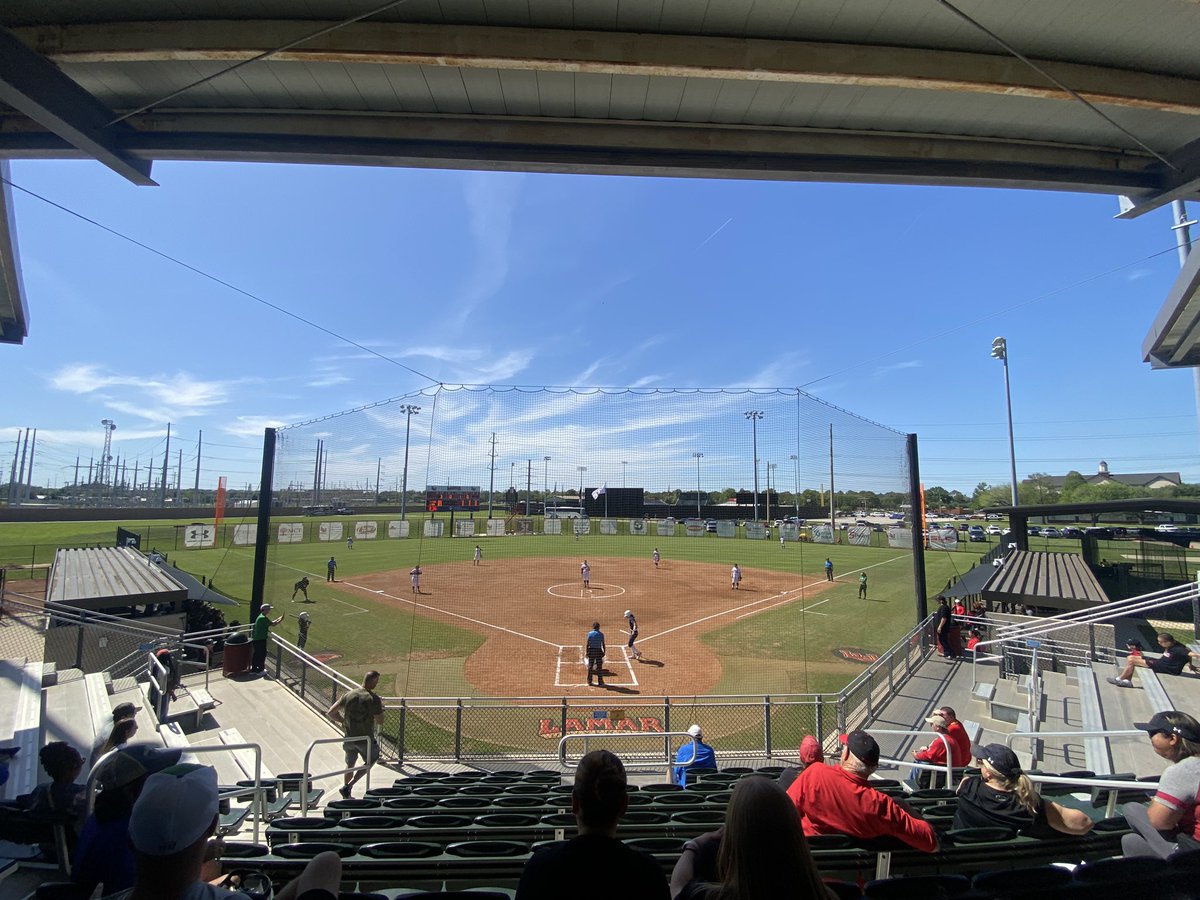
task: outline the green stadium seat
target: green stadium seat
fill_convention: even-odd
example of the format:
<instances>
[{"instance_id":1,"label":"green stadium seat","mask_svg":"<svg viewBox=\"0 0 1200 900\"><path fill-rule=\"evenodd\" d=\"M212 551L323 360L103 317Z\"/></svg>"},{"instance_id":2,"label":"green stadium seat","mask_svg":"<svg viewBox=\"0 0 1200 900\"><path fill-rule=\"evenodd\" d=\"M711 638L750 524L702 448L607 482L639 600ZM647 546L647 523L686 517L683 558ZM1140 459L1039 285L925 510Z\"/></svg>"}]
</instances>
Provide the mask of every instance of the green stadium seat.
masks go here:
<instances>
[{"instance_id":1,"label":"green stadium seat","mask_svg":"<svg viewBox=\"0 0 1200 900\"><path fill-rule=\"evenodd\" d=\"M756 770L749 767L727 767L720 770L719 774L723 774L732 776L736 779L748 775L753 775Z\"/></svg>"},{"instance_id":2,"label":"green stadium seat","mask_svg":"<svg viewBox=\"0 0 1200 900\"><path fill-rule=\"evenodd\" d=\"M651 794L654 806L698 806L708 803L711 795L707 794L695 794L685 791Z\"/></svg>"},{"instance_id":3,"label":"green stadium seat","mask_svg":"<svg viewBox=\"0 0 1200 900\"><path fill-rule=\"evenodd\" d=\"M382 800L374 799L363 799L351 798L349 799L338 799L330 802L324 808L324 816L328 819L338 819L348 815L356 814L368 811L377 811L383 808Z\"/></svg>"},{"instance_id":4,"label":"green stadium seat","mask_svg":"<svg viewBox=\"0 0 1200 900\"><path fill-rule=\"evenodd\" d=\"M693 810L684 810L670 813L670 822L692 825L711 826L716 827L723 824L725 817L724 811L708 809L697 809Z\"/></svg>"},{"instance_id":5,"label":"green stadium seat","mask_svg":"<svg viewBox=\"0 0 1200 900\"><path fill-rule=\"evenodd\" d=\"M268 833L275 832L285 832L308 831L326 829L331 826L330 820L324 817L308 816L310 817L282 817L270 822L267 828Z\"/></svg>"},{"instance_id":6,"label":"green stadium seat","mask_svg":"<svg viewBox=\"0 0 1200 900\"><path fill-rule=\"evenodd\" d=\"M514 777L519 778L524 777L526 773L522 770L500 770L496 770L488 774L494 776Z\"/></svg>"},{"instance_id":7,"label":"green stadium seat","mask_svg":"<svg viewBox=\"0 0 1200 900\"><path fill-rule=\"evenodd\" d=\"M654 837L643 837L633 838L623 841L627 846L653 854L677 854L681 852L686 839L681 837L658 836Z\"/></svg>"},{"instance_id":8,"label":"green stadium seat","mask_svg":"<svg viewBox=\"0 0 1200 900\"><path fill-rule=\"evenodd\" d=\"M625 825L656 825L665 824L670 821L669 813L652 810L640 809L627 811L620 821L618 827Z\"/></svg>"},{"instance_id":9,"label":"green stadium seat","mask_svg":"<svg viewBox=\"0 0 1200 900\"><path fill-rule=\"evenodd\" d=\"M367 830L374 829L386 829L403 827L407 820L404 816L388 815L356 815L343 818L339 824L342 828Z\"/></svg>"},{"instance_id":10,"label":"green stadium seat","mask_svg":"<svg viewBox=\"0 0 1200 900\"><path fill-rule=\"evenodd\" d=\"M419 786L413 789L413 794L417 796L428 797L440 797L453 796L458 794L458 788L440 784L432 784Z\"/></svg>"},{"instance_id":11,"label":"green stadium seat","mask_svg":"<svg viewBox=\"0 0 1200 900\"><path fill-rule=\"evenodd\" d=\"M703 783L718 783L727 784L738 781L742 776L728 770L723 770L699 776L699 781ZM753 770L746 770L748 772Z\"/></svg>"},{"instance_id":12,"label":"green stadium seat","mask_svg":"<svg viewBox=\"0 0 1200 900\"><path fill-rule=\"evenodd\" d=\"M776 778L783 772L786 767L778 765L770 765L766 766L761 766L756 770L757 774Z\"/></svg>"},{"instance_id":13,"label":"green stadium seat","mask_svg":"<svg viewBox=\"0 0 1200 900\"><path fill-rule=\"evenodd\" d=\"M573 785L556 784L549 787L547 791L547 795L552 797L562 795L570 796L573 791Z\"/></svg>"},{"instance_id":14,"label":"green stadium seat","mask_svg":"<svg viewBox=\"0 0 1200 900\"><path fill-rule=\"evenodd\" d=\"M641 786L642 793L656 794L680 792L684 790L681 786L673 783L655 783Z\"/></svg>"},{"instance_id":15,"label":"green stadium seat","mask_svg":"<svg viewBox=\"0 0 1200 900\"><path fill-rule=\"evenodd\" d=\"M383 809L402 811L417 811L435 808L438 802L436 798L409 796L390 799L383 802Z\"/></svg>"},{"instance_id":16,"label":"green stadium seat","mask_svg":"<svg viewBox=\"0 0 1200 900\"><path fill-rule=\"evenodd\" d=\"M487 813L475 817L474 824L487 828L497 827L502 828L531 827L538 825L542 818L532 813Z\"/></svg>"},{"instance_id":17,"label":"green stadium seat","mask_svg":"<svg viewBox=\"0 0 1200 900\"><path fill-rule=\"evenodd\" d=\"M383 842L365 845L359 848L360 854L371 859L424 859L443 855L443 850L440 845L428 842L404 841L402 842Z\"/></svg>"},{"instance_id":18,"label":"green stadium seat","mask_svg":"<svg viewBox=\"0 0 1200 900\"><path fill-rule=\"evenodd\" d=\"M503 809L533 809L540 808L550 805L555 805L553 801L548 801L545 797L522 795L504 795L494 799L492 806Z\"/></svg>"},{"instance_id":19,"label":"green stadium seat","mask_svg":"<svg viewBox=\"0 0 1200 900\"><path fill-rule=\"evenodd\" d=\"M443 785L458 786L477 785L483 776L455 774L441 778L439 783Z\"/></svg>"},{"instance_id":20,"label":"green stadium seat","mask_svg":"<svg viewBox=\"0 0 1200 900\"><path fill-rule=\"evenodd\" d=\"M471 796L441 797L436 808L440 810L478 810L488 808L492 805L490 798Z\"/></svg>"},{"instance_id":21,"label":"green stadium seat","mask_svg":"<svg viewBox=\"0 0 1200 900\"><path fill-rule=\"evenodd\" d=\"M522 781L519 775L493 773L485 776L479 779L479 783L488 784L513 784Z\"/></svg>"},{"instance_id":22,"label":"green stadium seat","mask_svg":"<svg viewBox=\"0 0 1200 900\"><path fill-rule=\"evenodd\" d=\"M655 800L654 796L650 794L644 794L639 793L635 794L630 794L627 799L629 808L640 807L646 807L654 804Z\"/></svg>"},{"instance_id":23,"label":"green stadium seat","mask_svg":"<svg viewBox=\"0 0 1200 900\"><path fill-rule=\"evenodd\" d=\"M418 828L440 828L444 829L468 827L472 821L471 817L465 815L444 813L434 813L432 814L424 814L411 817L407 823L409 827Z\"/></svg>"},{"instance_id":24,"label":"green stadium seat","mask_svg":"<svg viewBox=\"0 0 1200 900\"><path fill-rule=\"evenodd\" d=\"M687 791L692 794L712 794L726 792L730 791L727 782L701 781L693 785L689 784Z\"/></svg>"},{"instance_id":25,"label":"green stadium seat","mask_svg":"<svg viewBox=\"0 0 1200 900\"><path fill-rule=\"evenodd\" d=\"M321 853L329 851L337 853L342 858L353 856L358 852L358 848L349 844L334 842L312 841L306 842L276 845L272 847L272 854L279 858L298 860L306 860L311 859Z\"/></svg>"},{"instance_id":26,"label":"green stadium seat","mask_svg":"<svg viewBox=\"0 0 1200 900\"><path fill-rule=\"evenodd\" d=\"M414 788L420 786L425 786L438 783L439 779L437 776L429 775L412 775L399 778L393 781L393 787L405 787Z\"/></svg>"},{"instance_id":27,"label":"green stadium seat","mask_svg":"<svg viewBox=\"0 0 1200 900\"><path fill-rule=\"evenodd\" d=\"M505 840L469 840L446 845L445 852L449 855L467 858L489 857L487 858L524 856L530 854L530 845L521 842Z\"/></svg>"},{"instance_id":28,"label":"green stadium seat","mask_svg":"<svg viewBox=\"0 0 1200 900\"><path fill-rule=\"evenodd\" d=\"M504 786L500 785L480 784L477 783L461 788L459 794L465 796L476 796L495 797L504 795Z\"/></svg>"},{"instance_id":29,"label":"green stadium seat","mask_svg":"<svg viewBox=\"0 0 1200 900\"><path fill-rule=\"evenodd\" d=\"M380 800L401 796L405 796L410 793L409 789L401 787L376 787L366 791L366 798L376 798Z\"/></svg>"},{"instance_id":30,"label":"green stadium seat","mask_svg":"<svg viewBox=\"0 0 1200 900\"><path fill-rule=\"evenodd\" d=\"M225 841L221 856L226 859L248 859L257 858L269 855L271 849L264 845L247 842Z\"/></svg>"},{"instance_id":31,"label":"green stadium seat","mask_svg":"<svg viewBox=\"0 0 1200 900\"><path fill-rule=\"evenodd\" d=\"M557 828L562 827L574 827L578 824L573 813L549 813L540 817L541 824Z\"/></svg>"},{"instance_id":32,"label":"green stadium seat","mask_svg":"<svg viewBox=\"0 0 1200 900\"><path fill-rule=\"evenodd\" d=\"M529 795L546 796L548 792L545 785L518 782L510 785L505 788L505 794L512 795Z\"/></svg>"}]
</instances>

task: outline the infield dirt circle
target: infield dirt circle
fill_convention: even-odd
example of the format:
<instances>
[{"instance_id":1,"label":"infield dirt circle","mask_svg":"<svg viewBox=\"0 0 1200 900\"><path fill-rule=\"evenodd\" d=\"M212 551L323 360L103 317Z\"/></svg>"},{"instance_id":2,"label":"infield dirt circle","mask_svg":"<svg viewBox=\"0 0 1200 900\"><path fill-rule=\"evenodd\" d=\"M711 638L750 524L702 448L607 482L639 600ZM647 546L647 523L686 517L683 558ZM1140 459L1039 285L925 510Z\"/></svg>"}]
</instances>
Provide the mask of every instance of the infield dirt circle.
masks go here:
<instances>
[{"instance_id":1,"label":"infield dirt circle","mask_svg":"<svg viewBox=\"0 0 1200 900\"><path fill-rule=\"evenodd\" d=\"M604 690L587 686L583 645L593 622L599 622L607 640L605 685L609 691L654 695L698 694L707 692L722 676L722 659L700 640L705 633L776 606L810 604L830 585L787 572L745 569L739 590L730 589L730 566L706 563L664 561L657 570L648 559L590 558L590 590L582 586L578 560L558 557L442 564L424 569L421 595L411 594L408 572L399 570L355 576L338 587L373 594L373 599L478 632L487 639L466 661L464 675L482 695L509 696L586 695ZM640 661L628 652L625 610L630 608L638 620ZM745 648L744 655L753 656L753 648Z\"/></svg>"}]
</instances>

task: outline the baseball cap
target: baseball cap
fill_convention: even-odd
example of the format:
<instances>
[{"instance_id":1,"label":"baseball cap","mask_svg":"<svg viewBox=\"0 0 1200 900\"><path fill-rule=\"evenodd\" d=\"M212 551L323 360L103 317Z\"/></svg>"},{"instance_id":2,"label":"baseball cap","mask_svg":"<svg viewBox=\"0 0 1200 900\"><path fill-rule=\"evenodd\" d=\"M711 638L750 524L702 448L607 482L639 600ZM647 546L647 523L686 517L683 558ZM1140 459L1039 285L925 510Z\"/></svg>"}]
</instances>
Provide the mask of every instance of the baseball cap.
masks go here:
<instances>
[{"instance_id":1,"label":"baseball cap","mask_svg":"<svg viewBox=\"0 0 1200 900\"><path fill-rule=\"evenodd\" d=\"M987 745L973 745L971 751L974 757L985 762L999 774L1007 778L1014 778L1022 773L1021 765L1015 753L1008 747L1002 744L989 744Z\"/></svg>"},{"instance_id":2,"label":"baseball cap","mask_svg":"<svg viewBox=\"0 0 1200 900\"><path fill-rule=\"evenodd\" d=\"M124 787L146 776L157 772L179 763L183 752L181 748L168 748L156 747L150 744L143 743L128 745L115 752L100 765L96 774L97 782L102 789L112 789Z\"/></svg>"},{"instance_id":3,"label":"baseball cap","mask_svg":"<svg viewBox=\"0 0 1200 900\"><path fill-rule=\"evenodd\" d=\"M943 716L936 713L924 719L925 723L934 726L943 728L947 726L947 719Z\"/></svg>"},{"instance_id":4,"label":"baseball cap","mask_svg":"<svg viewBox=\"0 0 1200 900\"><path fill-rule=\"evenodd\" d=\"M1161 732L1170 735L1175 734L1187 740L1200 742L1200 733L1194 728L1185 723L1174 724L1167 718L1172 712L1157 712L1148 722L1140 723L1134 723L1133 728L1151 733Z\"/></svg>"},{"instance_id":5,"label":"baseball cap","mask_svg":"<svg viewBox=\"0 0 1200 900\"><path fill-rule=\"evenodd\" d=\"M271 604L267 603L263 603L260 607L260 611L269 610L273 608Z\"/></svg>"},{"instance_id":6,"label":"baseball cap","mask_svg":"<svg viewBox=\"0 0 1200 900\"><path fill-rule=\"evenodd\" d=\"M310 618L310 614L305 610L298 615L298 619L308 620Z\"/></svg>"},{"instance_id":7,"label":"baseball cap","mask_svg":"<svg viewBox=\"0 0 1200 900\"><path fill-rule=\"evenodd\" d=\"M805 765L809 765L824 761L824 753L819 741L812 735L807 735L802 741L800 745L799 752L800 759Z\"/></svg>"},{"instance_id":8,"label":"baseball cap","mask_svg":"<svg viewBox=\"0 0 1200 900\"><path fill-rule=\"evenodd\" d=\"M841 743L847 746L851 753L862 762L872 766L877 764L880 756L880 749L875 739L860 729L840 736Z\"/></svg>"},{"instance_id":9,"label":"baseball cap","mask_svg":"<svg viewBox=\"0 0 1200 900\"><path fill-rule=\"evenodd\" d=\"M181 764L171 766L150 776L133 808L128 828L130 840L136 850L149 856L167 856L188 848L207 833L218 813L217 775L213 767L194 764Z\"/></svg>"},{"instance_id":10,"label":"baseball cap","mask_svg":"<svg viewBox=\"0 0 1200 900\"><path fill-rule=\"evenodd\" d=\"M701 727L697 724L692 724L687 730L688 734L696 738L700 738L702 735L702 731Z\"/></svg>"},{"instance_id":11,"label":"baseball cap","mask_svg":"<svg viewBox=\"0 0 1200 900\"><path fill-rule=\"evenodd\" d=\"M627 617L631 615L631 610L627 609L623 614L626 618Z\"/></svg>"}]
</instances>

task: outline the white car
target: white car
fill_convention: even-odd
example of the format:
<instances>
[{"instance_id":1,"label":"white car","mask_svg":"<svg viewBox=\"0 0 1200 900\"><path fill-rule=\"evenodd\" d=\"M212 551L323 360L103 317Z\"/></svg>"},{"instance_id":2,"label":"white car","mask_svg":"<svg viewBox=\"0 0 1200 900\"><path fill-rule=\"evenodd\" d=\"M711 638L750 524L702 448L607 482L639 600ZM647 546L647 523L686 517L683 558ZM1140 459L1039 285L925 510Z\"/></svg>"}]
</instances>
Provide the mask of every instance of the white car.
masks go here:
<instances>
[{"instance_id":1,"label":"white car","mask_svg":"<svg viewBox=\"0 0 1200 900\"><path fill-rule=\"evenodd\" d=\"M1002 530L999 526L995 525L991 525L986 528L986 533L989 535L1002 535Z\"/></svg>"},{"instance_id":2,"label":"white car","mask_svg":"<svg viewBox=\"0 0 1200 900\"><path fill-rule=\"evenodd\" d=\"M1157 526L1155 530L1160 533L1177 533L1179 530L1178 526L1172 523L1164 523Z\"/></svg>"}]
</instances>

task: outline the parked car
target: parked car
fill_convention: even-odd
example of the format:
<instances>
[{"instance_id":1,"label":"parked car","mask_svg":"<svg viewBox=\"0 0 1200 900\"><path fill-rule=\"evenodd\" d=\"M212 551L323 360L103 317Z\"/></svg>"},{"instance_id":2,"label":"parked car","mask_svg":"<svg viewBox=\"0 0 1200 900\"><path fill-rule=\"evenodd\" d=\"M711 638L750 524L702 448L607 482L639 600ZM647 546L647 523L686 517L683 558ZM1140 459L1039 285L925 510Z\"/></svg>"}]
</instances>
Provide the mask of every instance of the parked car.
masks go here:
<instances>
[{"instance_id":1,"label":"parked car","mask_svg":"<svg viewBox=\"0 0 1200 900\"><path fill-rule=\"evenodd\" d=\"M1084 532L1089 536L1098 540L1112 540L1114 536L1113 529L1106 527L1087 527Z\"/></svg>"},{"instance_id":2,"label":"parked car","mask_svg":"<svg viewBox=\"0 0 1200 900\"><path fill-rule=\"evenodd\" d=\"M1041 530L1041 537L1049 539L1057 539L1062 537L1062 532L1057 527L1049 526Z\"/></svg>"},{"instance_id":3,"label":"parked car","mask_svg":"<svg viewBox=\"0 0 1200 900\"><path fill-rule=\"evenodd\" d=\"M714 533L717 531L717 520L709 518L705 522L705 527L707 532Z\"/></svg>"},{"instance_id":4,"label":"parked car","mask_svg":"<svg viewBox=\"0 0 1200 900\"><path fill-rule=\"evenodd\" d=\"M962 532L969 532L973 528L969 524L964 522L959 524L958 530Z\"/></svg>"},{"instance_id":5,"label":"parked car","mask_svg":"<svg viewBox=\"0 0 1200 900\"><path fill-rule=\"evenodd\" d=\"M1001 528L996 525L991 525L986 527L986 534L991 535L1000 535L1003 533Z\"/></svg>"},{"instance_id":6,"label":"parked car","mask_svg":"<svg viewBox=\"0 0 1200 900\"><path fill-rule=\"evenodd\" d=\"M1177 533L1179 530L1178 526L1172 523L1161 523L1155 529L1155 531L1161 533Z\"/></svg>"},{"instance_id":7,"label":"parked car","mask_svg":"<svg viewBox=\"0 0 1200 900\"><path fill-rule=\"evenodd\" d=\"M1080 528L1073 526L1066 526L1061 529L1062 537L1078 539L1082 537L1083 533Z\"/></svg>"},{"instance_id":8,"label":"parked car","mask_svg":"<svg viewBox=\"0 0 1200 900\"><path fill-rule=\"evenodd\" d=\"M1040 526L1032 525L1027 528L1027 534L1031 536L1036 536L1041 534L1042 530Z\"/></svg>"},{"instance_id":9,"label":"parked car","mask_svg":"<svg viewBox=\"0 0 1200 900\"><path fill-rule=\"evenodd\" d=\"M987 542L987 536L982 526L976 525L969 526L968 536L969 542Z\"/></svg>"}]
</instances>

